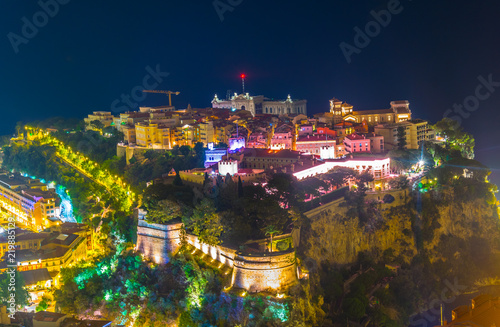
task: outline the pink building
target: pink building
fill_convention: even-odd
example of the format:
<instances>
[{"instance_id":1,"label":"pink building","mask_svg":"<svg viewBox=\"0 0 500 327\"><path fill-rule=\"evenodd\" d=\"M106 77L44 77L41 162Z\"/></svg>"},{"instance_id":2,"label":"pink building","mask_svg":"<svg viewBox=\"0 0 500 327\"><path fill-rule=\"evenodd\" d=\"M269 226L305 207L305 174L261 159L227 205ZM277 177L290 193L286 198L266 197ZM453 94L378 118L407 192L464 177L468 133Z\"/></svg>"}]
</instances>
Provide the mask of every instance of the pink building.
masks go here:
<instances>
[{"instance_id":1,"label":"pink building","mask_svg":"<svg viewBox=\"0 0 500 327\"><path fill-rule=\"evenodd\" d=\"M371 152L371 140L367 138L363 135L357 134L349 134L351 135L347 135L344 139L344 143L346 152L352 153L361 152Z\"/></svg>"},{"instance_id":2,"label":"pink building","mask_svg":"<svg viewBox=\"0 0 500 327\"><path fill-rule=\"evenodd\" d=\"M275 129L274 134L271 140L271 144L270 148L273 150L279 150L286 149L290 150L292 149L293 137L293 129L290 125L283 124Z\"/></svg>"},{"instance_id":3,"label":"pink building","mask_svg":"<svg viewBox=\"0 0 500 327\"><path fill-rule=\"evenodd\" d=\"M300 136L308 135L312 135L313 133L313 126L311 125L301 125L298 130L298 134L300 138Z\"/></svg>"},{"instance_id":4,"label":"pink building","mask_svg":"<svg viewBox=\"0 0 500 327\"><path fill-rule=\"evenodd\" d=\"M252 133L249 138L247 144L247 148L267 148L267 135L264 133Z\"/></svg>"},{"instance_id":5,"label":"pink building","mask_svg":"<svg viewBox=\"0 0 500 327\"><path fill-rule=\"evenodd\" d=\"M300 152L308 153L318 155L320 155L320 149L323 147L336 147L336 139L327 135L318 135L312 136L306 135L308 136L302 136L297 140L296 145L296 150Z\"/></svg>"}]
</instances>

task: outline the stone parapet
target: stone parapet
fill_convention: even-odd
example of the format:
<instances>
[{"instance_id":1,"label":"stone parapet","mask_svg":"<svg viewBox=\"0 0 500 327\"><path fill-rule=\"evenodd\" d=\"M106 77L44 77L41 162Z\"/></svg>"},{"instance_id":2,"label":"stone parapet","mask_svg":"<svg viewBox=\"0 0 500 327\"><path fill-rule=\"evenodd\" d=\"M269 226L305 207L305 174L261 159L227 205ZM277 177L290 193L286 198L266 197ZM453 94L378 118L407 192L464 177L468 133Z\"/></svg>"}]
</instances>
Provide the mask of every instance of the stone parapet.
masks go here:
<instances>
[{"instance_id":1,"label":"stone parapet","mask_svg":"<svg viewBox=\"0 0 500 327\"><path fill-rule=\"evenodd\" d=\"M232 280L232 286L242 288L252 292L256 292L286 289L297 281L297 268L296 263L295 250L291 250L286 252L260 254L254 255L235 255L234 262Z\"/></svg>"}]
</instances>

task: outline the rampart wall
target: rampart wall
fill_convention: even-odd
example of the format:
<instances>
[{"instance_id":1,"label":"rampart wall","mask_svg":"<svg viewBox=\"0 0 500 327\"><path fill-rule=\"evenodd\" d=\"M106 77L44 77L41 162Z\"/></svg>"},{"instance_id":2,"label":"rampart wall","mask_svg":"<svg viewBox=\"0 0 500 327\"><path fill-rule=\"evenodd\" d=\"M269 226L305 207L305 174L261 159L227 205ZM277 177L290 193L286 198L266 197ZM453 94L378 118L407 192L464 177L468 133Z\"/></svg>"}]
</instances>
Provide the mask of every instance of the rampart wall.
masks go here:
<instances>
[{"instance_id":1,"label":"rampart wall","mask_svg":"<svg viewBox=\"0 0 500 327\"><path fill-rule=\"evenodd\" d=\"M242 288L250 292L254 292L283 290L297 282L297 271L295 249L282 252L267 253L243 254L237 250L219 245L215 246L200 243L197 236L186 234L185 238L186 242L216 260L233 269L231 286ZM151 224L139 219L138 231L137 248L146 257L158 263L168 263L170 254L177 252L181 245L181 231L184 224L178 223L169 225Z\"/></svg>"},{"instance_id":2,"label":"rampart wall","mask_svg":"<svg viewBox=\"0 0 500 327\"><path fill-rule=\"evenodd\" d=\"M171 224L167 225L147 223L145 220L138 220L137 243L136 249L149 259L157 263L169 263L169 254L175 254L181 246L181 231L183 227L182 223Z\"/></svg>"}]
</instances>

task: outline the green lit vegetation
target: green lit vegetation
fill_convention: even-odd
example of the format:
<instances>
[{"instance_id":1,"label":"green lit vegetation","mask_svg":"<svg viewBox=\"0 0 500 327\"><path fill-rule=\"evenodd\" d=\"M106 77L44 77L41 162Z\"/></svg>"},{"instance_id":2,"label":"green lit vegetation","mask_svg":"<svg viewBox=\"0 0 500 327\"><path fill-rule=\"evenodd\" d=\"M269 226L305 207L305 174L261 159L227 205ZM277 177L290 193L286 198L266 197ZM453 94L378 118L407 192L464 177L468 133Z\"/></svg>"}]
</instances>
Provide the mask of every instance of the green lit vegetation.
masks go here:
<instances>
[{"instance_id":1,"label":"green lit vegetation","mask_svg":"<svg viewBox=\"0 0 500 327\"><path fill-rule=\"evenodd\" d=\"M318 314L306 299L287 297L281 299L274 296L242 296L243 292L236 290L224 291L224 280L219 272L193 256L187 251L182 250L168 265L156 265L143 261L138 254L126 250L121 254L107 256L81 266L69 268L62 271L62 280L65 286L54 293L58 308L65 313L74 314L90 313L99 309L103 315L130 326L156 326L176 323L180 326L234 326L239 324L243 326L287 326L291 323L298 323L307 319L313 322ZM296 285L293 292L308 292L308 285Z\"/></svg>"}]
</instances>

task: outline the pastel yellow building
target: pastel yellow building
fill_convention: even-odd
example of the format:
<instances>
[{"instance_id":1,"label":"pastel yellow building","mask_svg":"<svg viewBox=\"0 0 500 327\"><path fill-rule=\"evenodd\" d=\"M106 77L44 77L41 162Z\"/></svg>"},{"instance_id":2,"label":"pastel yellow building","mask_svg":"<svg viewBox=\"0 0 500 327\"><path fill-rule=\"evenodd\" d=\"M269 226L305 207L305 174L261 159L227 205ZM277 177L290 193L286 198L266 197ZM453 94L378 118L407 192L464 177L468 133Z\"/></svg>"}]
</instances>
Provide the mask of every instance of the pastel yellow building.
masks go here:
<instances>
[{"instance_id":1,"label":"pastel yellow building","mask_svg":"<svg viewBox=\"0 0 500 327\"><path fill-rule=\"evenodd\" d=\"M171 141L170 128L164 125L156 124L145 122L135 123L135 133L136 145L144 147L158 149L171 149Z\"/></svg>"},{"instance_id":2,"label":"pastel yellow building","mask_svg":"<svg viewBox=\"0 0 500 327\"><path fill-rule=\"evenodd\" d=\"M366 121L368 125L374 125L382 123L394 123L411 120L411 111L409 108L409 102L405 100L401 101L392 101L389 109L371 110L354 110L353 106L347 103L345 103L335 98L330 101L330 112L316 115L321 123L322 122L337 124L343 121L358 123Z\"/></svg>"},{"instance_id":3,"label":"pastel yellow building","mask_svg":"<svg viewBox=\"0 0 500 327\"><path fill-rule=\"evenodd\" d=\"M407 149L418 149L423 142L428 141L435 141L435 131L431 129L427 121L418 119L391 124L382 124L375 126L375 133L384 137L385 150L390 150L398 147L399 140L398 137L398 129L404 129L405 147Z\"/></svg>"},{"instance_id":4,"label":"pastel yellow building","mask_svg":"<svg viewBox=\"0 0 500 327\"><path fill-rule=\"evenodd\" d=\"M94 114L89 114L87 118L84 118L85 125L87 130L89 130L93 129L90 122L97 121L95 120L100 121L103 125L105 127L111 126L114 117L112 116L111 112L101 111L96 111L92 113Z\"/></svg>"}]
</instances>

